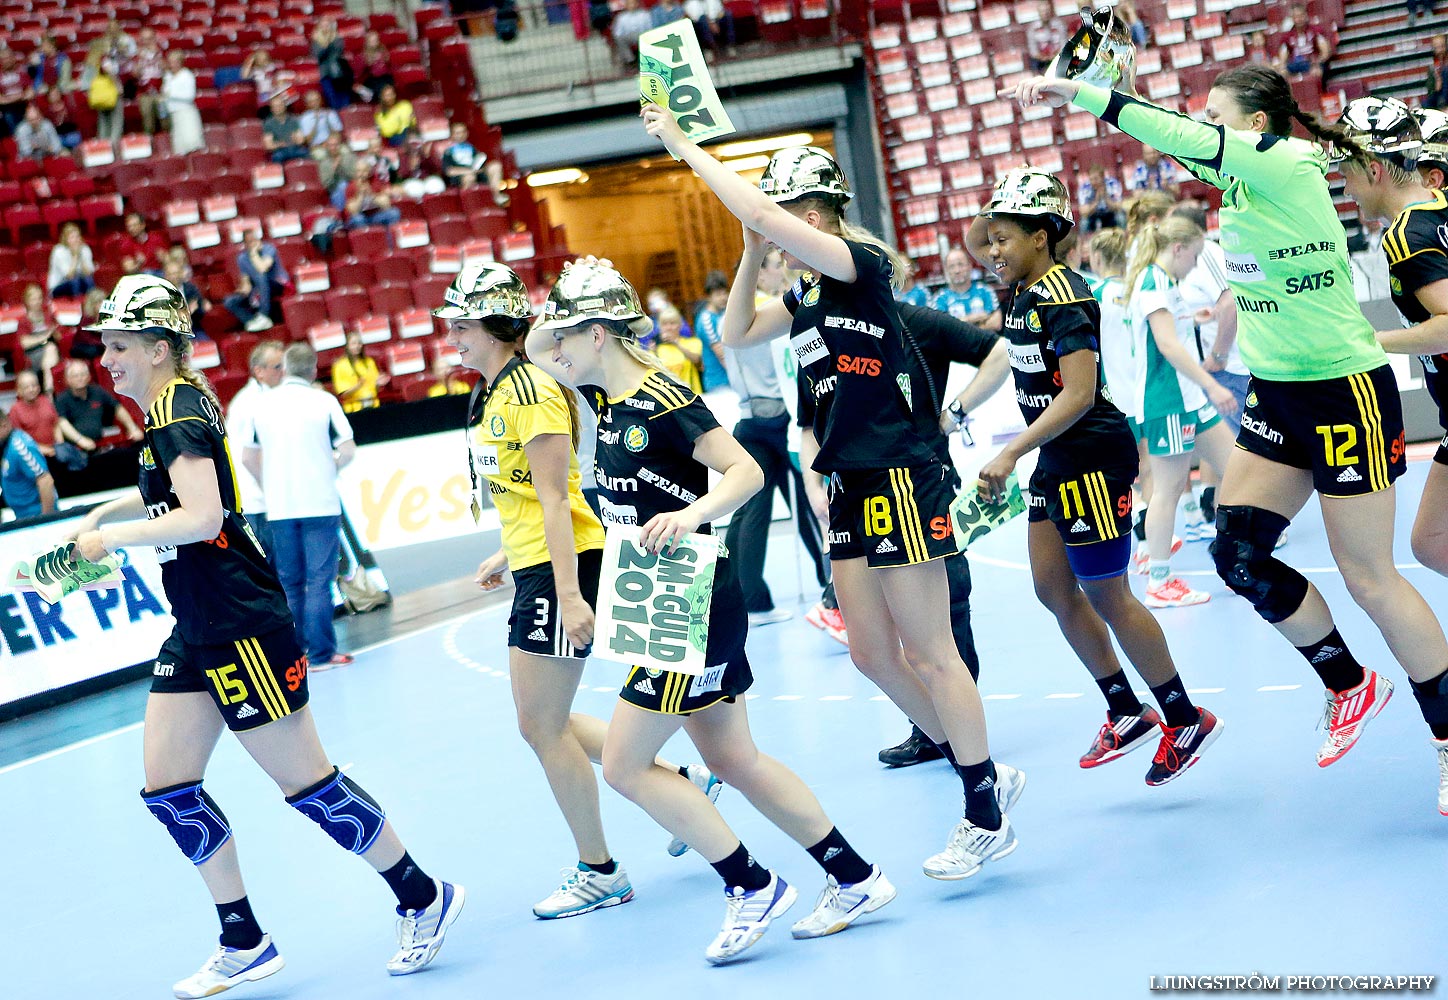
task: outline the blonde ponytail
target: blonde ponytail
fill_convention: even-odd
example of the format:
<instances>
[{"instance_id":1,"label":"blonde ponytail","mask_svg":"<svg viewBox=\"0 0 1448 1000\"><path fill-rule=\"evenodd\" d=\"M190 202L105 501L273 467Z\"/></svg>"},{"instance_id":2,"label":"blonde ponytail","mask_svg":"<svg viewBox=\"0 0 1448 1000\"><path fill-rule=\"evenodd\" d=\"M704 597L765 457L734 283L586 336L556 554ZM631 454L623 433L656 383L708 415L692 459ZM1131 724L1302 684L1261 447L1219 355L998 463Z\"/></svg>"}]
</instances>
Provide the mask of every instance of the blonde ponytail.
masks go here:
<instances>
[{"instance_id":1,"label":"blonde ponytail","mask_svg":"<svg viewBox=\"0 0 1448 1000\"><path fill-rule=\"evenodd\" d=\"M1127 251L1127 240L1125 231L1117 228L1102 228L1092 236L1088 249L1089 254L1099 255L1104 264L1120 272L1125 270Z\"/></svg>"},{"instance_id":2,"label":"blonde ponytail","mask_svg":"<svg viewBox=\"0 0 1448 1000\"><path fill-rule=\"evenodd\" d=\"M1125 303L1129 304L1139 277L1156 259L1164 249L1173 245L1191 243L1204 238L1204 233L1196 223L1184 216L1169 215L1161 220L1145 224L1132 242L1128 255L1127 273L1123 280L1125 287Z\"/></svg>"}]
</instances>

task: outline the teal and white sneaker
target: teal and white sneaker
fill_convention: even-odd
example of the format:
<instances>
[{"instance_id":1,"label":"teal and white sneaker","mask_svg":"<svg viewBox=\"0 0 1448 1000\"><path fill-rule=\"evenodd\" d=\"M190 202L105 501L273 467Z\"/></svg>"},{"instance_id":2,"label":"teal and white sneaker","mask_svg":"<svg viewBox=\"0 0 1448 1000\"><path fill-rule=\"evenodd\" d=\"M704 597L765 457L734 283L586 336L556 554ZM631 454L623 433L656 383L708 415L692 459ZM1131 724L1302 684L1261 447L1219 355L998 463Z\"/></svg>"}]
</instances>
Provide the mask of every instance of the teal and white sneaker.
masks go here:
<instances>
[{"instance_id":1,"label":"teal and white sneaker","mask_svg":"<svg viewBox=\"0 0 1448 1000\"><path fill-rule=\"evenodd\" d=\"M965 879L976 874L987 860L1000 860L1012 853L1019 844L1008 817L1003 812L1001 827L995 831L985 830L962 818L953 831L945 850L927 859L923 865L924 874L932 878L949 881Z\"/></svg>"},{"instance_id":2,"label":"teal and white sneaker","mask_svg":"<svg viewBox=\"0 0 1448 1000\"><path fill-rule=\"evenodd\" d=\"M761 889L750 891L735 886L726 890L727 910L720 932L706 950L706 959L716 965L727 963L751 946L762 936L774 918L786 912L797 900L797 891L772 871L769 883Z\"/></svg>"},{"instance_id":3,"label":"teal and white sneaker","mask_svg":"<svg viewBox=\"0 0 1448 1000\"><path fill-rule=\"evenodd\" d=\"M687 768L689 780L702 790L711 803L716 802L724 786L722 780L718 778L703 764L689 764ZM689 846L682 840L676 837L670 841L666 849L670 857L680 857L689 851Z\"/></svg>"},{"instance_id":4,"label":"teal and white sneaker","mask_svg":"<svg viewBox=\"0 0 1448 1000\"><path fill-rule=\"evenodd\" d=\"M560 887L548 897L533 907L534 915L542 919L552 919L570 917L585 914L599 908L617 905L630 901L635 893L622 866L618 865L614 874L606 875L594 871L580 862L576 868L562 870L564 877Z\"/></svg>"},{"instance_id":5,"label":"teal and white sneaker","mask_svg":"<svg viewBox=\"0 0 1448 1000\"><path fill-rule=\"evenodd\" d=\"M457 918L465 901L464 887L434 879L438 894L433 903L424 909L400 911L397 926L399 950L387 963L388 974L399 976L417 972L430 963L440 950L447 930Z\"/></svg>"},{"instance_id":6,"label":"teal and white sneaker","mask_svg":"<svg viewBox=\"0 0 1448 1000\"><path fill-rule=\"evenodd\" d=\"M874 866L870 877L857 883L843 886L827 874L826 884L818 899L813 912L792 926L792 936L797 939L817 938L833 934L844 929L859 917L877 910L893 900L898 892L886 878L878 866Z\"/></svg>"},{"instance_id":7,"label":"teal and white sneaker","mask_svg":"<svg viewBox=\"0 0 1448 1000\"><path fill-rule=\"evenodd\" d=\"M281 970L285 963L275 947L269 934L264 934L259 944L254 948L246 950L220 946L208 961L196 973L174 985L174 996L183 1000L196 1000L221 993L241 984L263 979Z\"/></svg>"}]
</instances>

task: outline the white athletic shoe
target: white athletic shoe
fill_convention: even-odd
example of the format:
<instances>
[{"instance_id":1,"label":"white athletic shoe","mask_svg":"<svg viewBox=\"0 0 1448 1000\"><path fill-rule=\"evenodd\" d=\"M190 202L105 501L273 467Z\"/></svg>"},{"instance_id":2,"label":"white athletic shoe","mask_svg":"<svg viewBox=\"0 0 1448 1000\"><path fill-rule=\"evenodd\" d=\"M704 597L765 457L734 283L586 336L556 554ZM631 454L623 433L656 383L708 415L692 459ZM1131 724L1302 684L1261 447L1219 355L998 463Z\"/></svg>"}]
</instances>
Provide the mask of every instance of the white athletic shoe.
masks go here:
<instances>
[{"instance_id":1,"label":"white athletic shoe","mask_svg":"<svg viewBox=\"0 0 1448 1000\"><path fill-rule=\"evenodd\" d=\"M1440 772L1440 781L1438 793L1438 806L1441 815L1448 816L1448 740L1431 739L1430 743L1438 753L1438 764Z\"/></svg>"},{"instance_id":2,"label":"white athletic shoe","mask_svg":"<svg viewBox=\"0 0 1448 1000\"><path fill-rule=\"evenodd\" d=\"M817 938L833 934L844 929L859 917L877 910L892 901L897 896L897 890L886 878L878 866L873 866L870 877L860 882L842 886L833 876L828 876L814 909L809 915L793 925L792 934L795 939Z\"/></svg>"},{"instance_id":3,"label":"white athletic shoe","mask_svg":"<svg viewBox=\"0 0 1448 1000\"><path fill-rule=\"evenodd\" d=\"M597 909L626 903L633 898L634 891L622 866L618 865L614 874L606 875L596 872L580 863L578 867L561 869L564 876L561 886L548 897L533 907L534 915L542 919L553 919L581 915Z\"/></svg>"},{"instance_id":4,"label":"white athletic shoe","mask_svg":"<svg viewBox=\"0 0 1448 1000\"><path fill-rule=\"evenodd\" d=\"M797 891L772 871L769 883L759 890L746 891L739 887L726 888L726 916L718 935L706 950L706 958L713 964L723 964L733 959L756 942L767 929L772 920L787 911L797 899Z\"/></svg>"},{"instance_id":5,"label":"white athletic shoe","mask_svg":"<svg viewBox=\"0 0 1448 1000\"><path fill-rule=\"evenodd\" d=\"M1216 535L1215 525L1204 521L1184 525L1183 535L1185 542L1191 542L1210 541L1215 539Z\"/></svg>"},{"instance_id":6,"label":"white athletic shoe","mask_svg":"<svg viewBox=\"0 0 1448 1000\"><path fill-rule=\"evenodd\" d=\"M689 780L702 790L711 803L716 802L724 786L723 782L702 764L689 764L687 768ZM668 854L673 857L680 857L689 851L689 846L682 840L676 837L670 841L666 849Z\"/></svg>"},{"instance_id":7,"label":"white athletic shoe","mask_svg":"<svg viewBox=\"0 0 1448 1000\"><path fill-rule=\"evenodd\" d=\"M422 910L408 910L401 913L397 923L399 950L387 963L387 971L394 976L406 975L419 971L431 962L440 951L447 930L457 918L465 901L464 887L434 879L438 895L432 904Z\"/></svg>"},{"instance_id":8,"label":"white athletic shoe","mask_svg":"<svg viewBox=\"0 0 1448 1000\"><path fill-rule=\"evenodd\" d=\"M269 934L264 934L260 943L254 948L244 950L220 946L207 962L194 974L173 985L174 996L183 1000L196 1000L218 994L244 983L263 979L281 970L285 963L275 947Z\"/></svg>"},{"instance_id":9,"label":"white athletic shoe","mask_svg":"<svg viewBox=\"0 0 1448 1000\"><path fill-rule=\"evenodd\" d=\"M748 612L748 623L751 629L781 622L791 619L794 615L789 610L782 608L773 608L766 611L760 611Z\"/></svg>"},{"instance_id":10,"label":"white athletic shoe","mask_svg":"<svg viewBox=\"0 0 1448 1000\"><path fill-rule=\"evenodd\" d=\"M928 877L947 881L964 879L976 874L987 860L1001 860L1016 849L1019 843L1007 817L1003 812L1001 828L995 831L984 830L963 818L952 832L945 850L924 861L923 870Z\"/></svg>"},{"instance_id":11,"label":"white athletic shoe","mask_svg":"<svg viewBox=\"0 0 1448 1000\"><path fill-rule=\"evenodd\" d=\"M1024 790L1027 778L1023 771L996 761L996 783L995 792L998 805L1002 813L1009 811L1014 805Z\"/></svg>"}]
</instances>

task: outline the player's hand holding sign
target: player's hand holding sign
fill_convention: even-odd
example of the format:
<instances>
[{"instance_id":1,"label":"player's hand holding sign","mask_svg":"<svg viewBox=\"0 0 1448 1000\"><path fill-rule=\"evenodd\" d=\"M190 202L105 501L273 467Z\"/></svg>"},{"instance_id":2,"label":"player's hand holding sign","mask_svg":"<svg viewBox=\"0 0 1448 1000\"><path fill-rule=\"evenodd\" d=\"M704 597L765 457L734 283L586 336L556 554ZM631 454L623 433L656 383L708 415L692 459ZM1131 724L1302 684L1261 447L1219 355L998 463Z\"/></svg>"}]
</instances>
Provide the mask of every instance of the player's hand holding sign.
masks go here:
<instances>
[{"instance_id":1,"label":"player's hand holding sign","mask_svg":"<svg viewBox=\"0 0 1448 1000\"><path fill-rule=\"evenodd\" d=\"M641 113L644 121L646 132L651 136L660 140L668 151L677 158L680 149L689 141L671 114L656 104L645 104Z\"/></svg>"},{"instance_id":2,"label":"player's hand holding sign","mask_svg":"<svg viewBox=\"0 0 1448 1000\"><path fill-rule=\"evenodd\" d=\"M691 508L687 507L678 511L660 513L649 520L640 530L640 542L649 552L657 553L666 549L673 550L684 537L698 530L702 520L691 513Z\"/></svg>"}]
</instances>

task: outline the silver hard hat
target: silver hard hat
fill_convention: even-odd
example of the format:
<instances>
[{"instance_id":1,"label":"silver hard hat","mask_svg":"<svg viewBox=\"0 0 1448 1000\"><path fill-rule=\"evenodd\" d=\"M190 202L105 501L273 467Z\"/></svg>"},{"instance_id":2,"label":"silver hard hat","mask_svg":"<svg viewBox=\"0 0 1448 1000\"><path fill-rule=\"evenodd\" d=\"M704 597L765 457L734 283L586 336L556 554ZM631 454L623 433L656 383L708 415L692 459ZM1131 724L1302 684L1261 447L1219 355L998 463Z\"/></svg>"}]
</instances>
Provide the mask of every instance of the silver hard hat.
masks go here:
<instances>
[{"instance_id":1,"label":"silver hard hat","mask_svg":"<svg viewBox=\"0 0 1448 1000\"><path fill-rule=\"evenodd\" d=\"M1419 125L1423 143L1423 147L1418 160L1418 165L1436 164L1448 171L1448 113L1438 109L1424 108L1416 108L1413 113Z\"/></svg>"},{"instance_id":2,"label":"silver hard hat","mask_svg":"<svg viewBox=\"0 0 1448 1000\"><path fill-rule=\"evenodd\" d=\"M1114 5L1101 5L1094 8L1083 8L1081 12L1082 26L1074 32L1062 50L1052 61L1046 71L1046 76L1073 80L1105 88L1125 91L1131 87L1135 74L1135 49L1128 26L1115 18Z\"/></svg>"},{"instance_id":3,"label":"silver hard hat","mask_svg":"<svg viewBox=\"0 0 1448 1000\"><path fill-rule=\"evenodd\" d=\"M474 262L465 265L444 293L444 304L431 310L433 316L446 320L462 319L477 320L498 316L516 319L529 319L533 312L526 287L514 270L504 264L493 262Z\"/></svg>"},{"instance_id":4,"label":"silver hard hat","mask_svg":"<svg viewBox=\"0 0 1448 1000\"><path fill-rule=\"evenodd\" d=\"M560 330L578 326L596 320L610 320L624 322L636 337L652 332L653 322L632 285L616 269L597 263L569 262L550 291L543 307L543 316L534 329Z\"/></svg>"},{"instance_id":5,"label":"silver hard hat","mask_svg":"<svg viewBox=\"0 0 1448 1000\"><path fill-rule=\"evenodd\" d=\"M1409 107L1395 98L1361 97L1348 103L1338 122L1358 144L1378 158L1410 171L1415 168L1424 146L1423 137L1418 121ZM1347 151L1334 147L1329 149L1330 158L1338 162L1349 157Z\"/></svg>"},{"instance_id":6,"label":"silver hard hat","mask_svg":"<svg viewBox=\"0 0 1448 1000\"><path fill-rule=\"evenodd\" d=\"M194 337L189 306L182 292L166 279L146 273L121 276L107 300L100 305L96 322L83 328L94 332L142 332L157 328L189 338Z\"/></svg>"},{"instance_id":7,"label":"silver hard hat","mask_svg":"<svg viewBox=\"0 0 1448 1000\"><path fill-rule=\"evenodd\" d=\"M1058 238L1070 231L1074 223L1070 196L1063 182L1050 173L1027 167L1011 170L996 183L989 201L980 213L987 217L1002 214L1026 216L1053 216L1061 223Z\"/></svg>"},{"instance_id":8,"label":"silver hard hat","mask_svg":"<svg viewBox=\"0 0 1448 1000\"><path fill-rule=\"evenodd\" d=\"M836 160L823 149L812 146L782 148L774 153L764 171L759 183L760 190L776 203L789 202L810 195L838 198L846 202L854 196Z\"/></svg>"}]
</instances>

